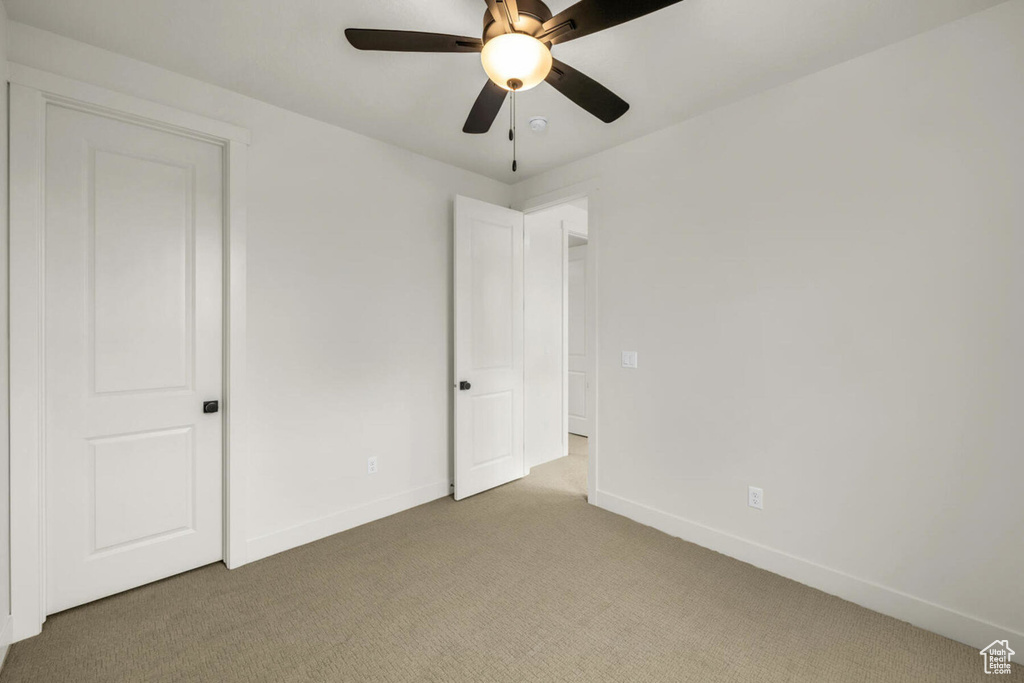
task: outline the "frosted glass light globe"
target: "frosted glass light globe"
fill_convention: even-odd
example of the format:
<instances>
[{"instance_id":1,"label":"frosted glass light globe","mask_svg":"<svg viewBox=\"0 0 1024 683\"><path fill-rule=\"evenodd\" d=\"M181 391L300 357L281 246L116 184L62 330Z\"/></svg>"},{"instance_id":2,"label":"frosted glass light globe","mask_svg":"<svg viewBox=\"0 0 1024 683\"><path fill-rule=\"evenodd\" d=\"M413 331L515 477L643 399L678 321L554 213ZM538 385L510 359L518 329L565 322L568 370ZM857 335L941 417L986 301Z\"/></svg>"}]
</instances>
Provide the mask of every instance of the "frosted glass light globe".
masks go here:
<instances>
[{"instance_id":1,"label":"frosted glass light globe","mask_svg":"<svg viewBox=\"0 0 1024 683\"><path fill-rule=\"evenodd\" d=\"M509 81L519 81L523 84L515 90L527 90L536 86L546 78L552 68L552 56L547 46L531 36L519 33L510 33L494 37L485 44L482 51L482 61L485 72L494 83L507 90L512 90Z\"/></svg>"}]
</instances>

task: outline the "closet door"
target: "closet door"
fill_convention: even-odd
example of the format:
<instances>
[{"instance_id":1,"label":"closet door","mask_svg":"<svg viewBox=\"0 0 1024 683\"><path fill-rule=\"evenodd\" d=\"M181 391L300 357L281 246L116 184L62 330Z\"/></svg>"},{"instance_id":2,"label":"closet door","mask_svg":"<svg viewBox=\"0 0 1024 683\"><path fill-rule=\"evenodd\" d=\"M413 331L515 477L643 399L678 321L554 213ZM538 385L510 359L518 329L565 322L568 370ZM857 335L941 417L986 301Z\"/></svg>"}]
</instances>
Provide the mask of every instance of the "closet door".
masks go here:
<instances>
[{"instance_id":1,"label":"closet door","mask_svg":"<svg viewBox=\"0 0 1024 683\"><path fill-rule=\"evenodd\" d=\"M222 558L222 415L204 402L220 400L222 384L222 165L222 147L128 122L49 103L45 118L45 421L47 612L52 613L216 561Z\"/></svg>"}]
</instances>

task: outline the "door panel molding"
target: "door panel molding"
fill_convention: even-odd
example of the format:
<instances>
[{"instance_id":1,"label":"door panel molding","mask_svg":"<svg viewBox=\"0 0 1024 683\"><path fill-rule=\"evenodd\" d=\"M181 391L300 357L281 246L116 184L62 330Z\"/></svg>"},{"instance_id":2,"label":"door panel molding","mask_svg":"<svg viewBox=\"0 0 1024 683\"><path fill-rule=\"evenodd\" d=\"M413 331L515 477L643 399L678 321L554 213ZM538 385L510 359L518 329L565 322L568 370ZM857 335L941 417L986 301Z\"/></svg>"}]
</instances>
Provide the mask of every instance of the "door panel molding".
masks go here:
<instances>
[{"instance_id":1,"label":"door panel molding","mask_svg":"<svg viewBox=\"0 0 1024 683\"><path fill-rule=\"evenodd\" d=\"M230 569L246 563L245 498L246 431L245 427L246 239L246 211L245 196L248 132L242 128L24 66L10 64L10 215L9 228L10 288L10 444L11 518L18 521L11 526L11 613L14 642L39 634L46 614L45 573L45 383L44 155L47 107L52 104L215 144L223 150L223 235L224 391L223 446L223 515L224 561Z\"/></svg>"}]
</instances>

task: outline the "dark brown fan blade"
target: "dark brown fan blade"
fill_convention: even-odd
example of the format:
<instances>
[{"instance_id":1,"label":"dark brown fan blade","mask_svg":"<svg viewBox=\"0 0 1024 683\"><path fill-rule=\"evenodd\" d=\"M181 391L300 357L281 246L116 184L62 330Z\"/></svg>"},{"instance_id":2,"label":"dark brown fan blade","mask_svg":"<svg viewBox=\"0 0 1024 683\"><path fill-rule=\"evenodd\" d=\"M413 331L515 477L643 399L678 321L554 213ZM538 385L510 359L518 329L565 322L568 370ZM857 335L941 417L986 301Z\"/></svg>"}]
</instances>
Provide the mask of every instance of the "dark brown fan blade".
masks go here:
<instances>
[{"instance_id":1,"label":"dark brown fan blade","mask_svg":"<svg viewBox=\"0 0 1024 683\"><path fill-rule=\"evenodd\" d=\"M488 80L476 100L463 128L463 133L476 134L482 134L488 132L493 122L496 118L507 96L507 91L499 86Z\"/></svg>"},{"instance_id":2,"label":"dark brown fan blade","mask_svg":"<svg viewBox=\"0 0 1024 683\"><path fill-rule=\"evenodd\" d=\"M346 39L356 48L362 50L370 50L404 52L424 52L441 53L464 52L480 52L483 46L482 41L476 38L421 32L366 29L350 29L345 30Z\"/></svg>"},{"instance_id":3,"label":"dark brown fan blade","mask_svg":"<svg viewBox=\"0 0 1024 683\"><path fill-rule=\"evenodd\" d=\"M631 0L627 2L620 0L581 0L543 24L544 32L536 37L553 44L565 42L603 30L632 20L677 3L682 0ZM550 38L545 39L545 34L550 34Z\"/></svg>"},{"instance_id":4,"label":"dark brown fan blade","mask_svg":"<svg viewBox=\"0 0 1024 683\"><path fill-rule=\"evenodd\" d=\"M611 123L623 115L629 108L629 104L599 83L584 74L557 60L553 60L553 67L545 80L569 99L604 122Z\"/></svg>"}]
</instances>

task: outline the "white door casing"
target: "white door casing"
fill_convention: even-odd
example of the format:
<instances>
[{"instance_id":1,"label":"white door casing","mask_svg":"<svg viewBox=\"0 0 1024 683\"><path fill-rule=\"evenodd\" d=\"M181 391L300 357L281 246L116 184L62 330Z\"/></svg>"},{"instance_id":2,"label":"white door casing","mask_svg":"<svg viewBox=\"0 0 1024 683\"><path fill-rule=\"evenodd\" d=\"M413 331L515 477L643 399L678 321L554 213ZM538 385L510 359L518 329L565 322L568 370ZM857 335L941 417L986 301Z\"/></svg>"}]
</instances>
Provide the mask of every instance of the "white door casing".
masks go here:
<instances>
[{"instance_id":1,"label":"white door casing","mask_svg":"<svg viewBox=\"0 0 1024 683\"><path fill-rule=\"evenodd\" d=\"M222 149L217 145L73 109L51 106L46 121L45 192L45 388L47 612L53 613L222 559L222 414L203 414L203 401L222 400Z\"/></svg>"},{"instance_id":2,"label":"white door casing","mask_svg":"<svg viewBox=\"0 0 1024 683\"><path fill-rule=\"evenodd\" d=\"M455 499L459 500L521 477L525 475L523 406L524 388L524 302L523 257L524 216L520 212L459 196L455 200L454 247L455 425ZM469 389L460 388L460 382L469 382Z\"/></svg>"},{"instance_id":3,"label":"white door casing","mask_svg":"<svg viewBox=\"0 0 1024 683\"><path fill-rule=\"evenodd\" d=\"M587 245L569 248L568 275L569 304L568 323L568 356L569 432L584 436L590 436L593 407L592 383L589 376L591 346L588 342L587 313L589 309L587 302Z\"/></svg>"}]
</instances>

